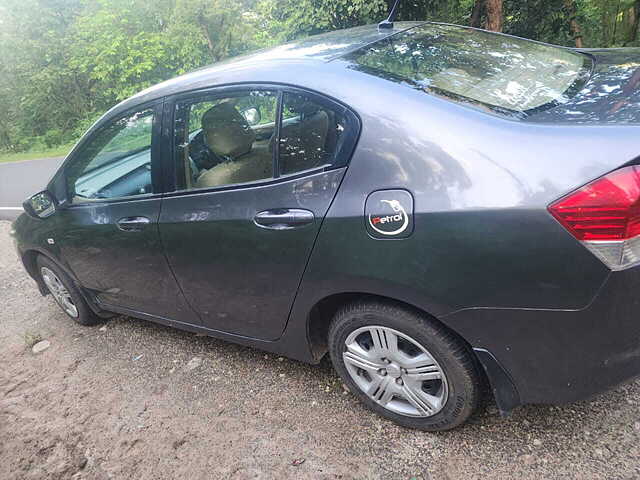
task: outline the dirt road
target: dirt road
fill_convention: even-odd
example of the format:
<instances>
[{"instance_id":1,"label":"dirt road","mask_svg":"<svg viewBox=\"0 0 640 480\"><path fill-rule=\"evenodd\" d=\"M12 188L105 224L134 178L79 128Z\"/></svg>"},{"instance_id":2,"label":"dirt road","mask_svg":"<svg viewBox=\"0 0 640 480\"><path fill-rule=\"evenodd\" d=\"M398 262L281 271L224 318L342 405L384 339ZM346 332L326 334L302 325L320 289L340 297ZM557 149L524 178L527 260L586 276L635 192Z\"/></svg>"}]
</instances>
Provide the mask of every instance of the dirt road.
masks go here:
<instances>
[{"instance_id":1,"label":"dirt road","mask_svg":"<svg viewBox=\"0 0 640 480\"><path fill-rule=\"evenodd\" d=\"M87 328L74 325L58 309L50 297L42 298L19 264L8 235L9 223L0 223L0 479L72 478L77 479L227 479L274 478L319 479L592 478L640 478L640 381L630 383L591 401L560 408L546 406L521 408L508 419L501 419L492 405L477 414L469 424L450 433L433 434L404 430L364 410L343 388L328 363L309 366L250 349L120 316L102 326ZM35 356L28 345L39 338L50 340L51 347Z\"/></svg>"}]
</instances>

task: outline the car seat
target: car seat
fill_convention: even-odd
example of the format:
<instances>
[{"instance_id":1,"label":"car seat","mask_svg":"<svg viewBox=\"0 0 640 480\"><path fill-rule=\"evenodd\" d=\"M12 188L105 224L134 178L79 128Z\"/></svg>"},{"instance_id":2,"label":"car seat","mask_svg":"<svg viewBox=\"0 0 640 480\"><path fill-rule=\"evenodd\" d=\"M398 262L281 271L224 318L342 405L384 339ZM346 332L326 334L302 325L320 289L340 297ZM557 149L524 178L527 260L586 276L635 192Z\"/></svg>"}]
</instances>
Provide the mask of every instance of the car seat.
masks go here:
<instances>
[{"instance_id":1,"label":"car seat","mask_svg":"<svg viewBox=\"0 0 640 480\"><path fill-rule=\"evenodd\" d=\"M252 147L256 138L255 134L248 124L246 120L230 102L224 102L212 107L203 114L202 121L205 142L211 150L225 161L201 173L196 182L196 188L203 188L248 182L272 177L272 158L268 151L253 151Z\"/></svg>"}]
</instances>

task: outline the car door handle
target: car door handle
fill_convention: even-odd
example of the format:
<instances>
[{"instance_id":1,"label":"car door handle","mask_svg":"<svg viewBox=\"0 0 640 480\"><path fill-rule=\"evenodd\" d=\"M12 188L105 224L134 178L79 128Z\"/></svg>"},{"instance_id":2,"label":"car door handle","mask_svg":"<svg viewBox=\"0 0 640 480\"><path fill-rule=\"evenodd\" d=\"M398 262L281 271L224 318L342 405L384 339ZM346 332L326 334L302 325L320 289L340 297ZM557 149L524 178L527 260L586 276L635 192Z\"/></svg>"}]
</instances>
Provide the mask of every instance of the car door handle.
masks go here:
<instances>
[{"instance_id":1,"label":"car door handle","mask_svg":"<svg viewBox=\"0 0 640 480\"><path fill-rule=\"evenodd\" d=\"M312 223L315 219L313 212L302 209L273 209L260 212L253 218L256 225L262 228L266 228L278 230L284 230L296 228Z\"/></svg>"},{"instance_id":2,"label":"car door handle","mask_svg":"<svg viewBox=\"0 0 640 480\"><path fill-rule=\"evenodd\" d=\"M117 227L121 230L127 232L137 231L141 231L146 225L150 223L150 219L146 217L142 216L134 216L130 217L126 217L122 218L116 222Z\"/></svg>"}]
</instances>

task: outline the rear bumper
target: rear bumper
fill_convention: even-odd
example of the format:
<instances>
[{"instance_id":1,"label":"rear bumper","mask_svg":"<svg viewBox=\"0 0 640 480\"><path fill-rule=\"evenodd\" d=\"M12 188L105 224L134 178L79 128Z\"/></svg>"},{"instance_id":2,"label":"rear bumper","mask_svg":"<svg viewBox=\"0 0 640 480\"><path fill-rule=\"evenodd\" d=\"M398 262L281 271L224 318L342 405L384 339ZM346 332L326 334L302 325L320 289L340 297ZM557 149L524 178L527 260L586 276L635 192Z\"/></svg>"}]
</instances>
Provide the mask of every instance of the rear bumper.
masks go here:
<instances>
[{"instance_id":1,"label":"rear bumper","mask_svg":"<svg viewBox=\"0 0 640 480\"><path fill-rule=\"evenodd\" d=\"M520 403L563 404L587 398L640 375L640 267L612 273L591 303L586 308L579 310L500 309L466 309L446 316L440 319L461 335L476 349L484 349L491 353L513 382Z\"/></svg>"}]
</instances>

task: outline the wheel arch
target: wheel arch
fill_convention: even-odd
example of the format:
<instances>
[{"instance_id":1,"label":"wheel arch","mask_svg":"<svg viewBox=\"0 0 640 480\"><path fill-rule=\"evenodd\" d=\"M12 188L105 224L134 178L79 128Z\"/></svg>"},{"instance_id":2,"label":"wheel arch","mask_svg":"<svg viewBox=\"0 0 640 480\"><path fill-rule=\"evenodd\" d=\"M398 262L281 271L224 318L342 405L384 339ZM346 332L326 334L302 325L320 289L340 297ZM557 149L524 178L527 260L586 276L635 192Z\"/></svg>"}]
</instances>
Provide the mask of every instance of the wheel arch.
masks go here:
<instances>
[{"instance_id":1,"label":"wheel arch","mask_svg":"<svg viewBox=\"0 0 640 480\"><path fill-rule=\"evenodd\" d=\"M41 294L44 296L50 294L38 271L37 260L38 256L43 256L52 262L67 274L75 284L92 311L102 318L108 318L114 316L109 312L107 312L98 307L93 295L79 283L73 272L52 255L45 250L33 249L28 249L22 253L21 258L24 266L28 273L35 281Z\"/></svg>"},{"instance_id":2,"label":"wheel arch","mask_svg":"<svg viewBox=\"0 0 640 480\"><path fill-rule=\"evenodd\" d=\"M421 307L401 300L386 296L360 292L347 292L333 294L325 297L314 304L309 313L307 323L307 333L310 349L314 358L318 361L328 352L328 334L331 321L338 310L344 305L358 301L373 301L387 303L401 308L408 309L420 315L424 315L456 337L467 346L469 352L477 363L485 384L489 387L501 413L505 416L520 404L519 395L509 374L498 362L492 354L484 349L474 348L468 340L455 330Z\"/></svg>"},{"instance_id":3,"label":"wheel arch","mask_svg":"<svg viewBox=\"0 0 640 480\"><path fill-rule=\"evenodd\" d=\"M21 258L23 264L27 272L35 281L41 294L45 296L50 293L44 284L41 277L38 272L37 261L38 256L42 255L46 257L58 265L60 265L58 261L46 252L36 249L29 249L22 253Z\"/></svg>"},{"instance_id":4,"label":"wheel arch","mask_svg":"<svg viewBox=\"0 0 640 480\"><path fill-rule=\"evenodd\" d=\"M316 359L322 358L327 351L327 338L330 324L336 312L344 305L358 301L375 301L390 304L402 308L411 310L416 313L421 315L425 315L458 338L467 345L470 350L474 347L460 334L423 308L408 302L391 297L382 295L362 292L345 292L332 294L325 297L315 303L310 310L307 321L307 332L312 353Z\"/></svg>"}]
</instances>

